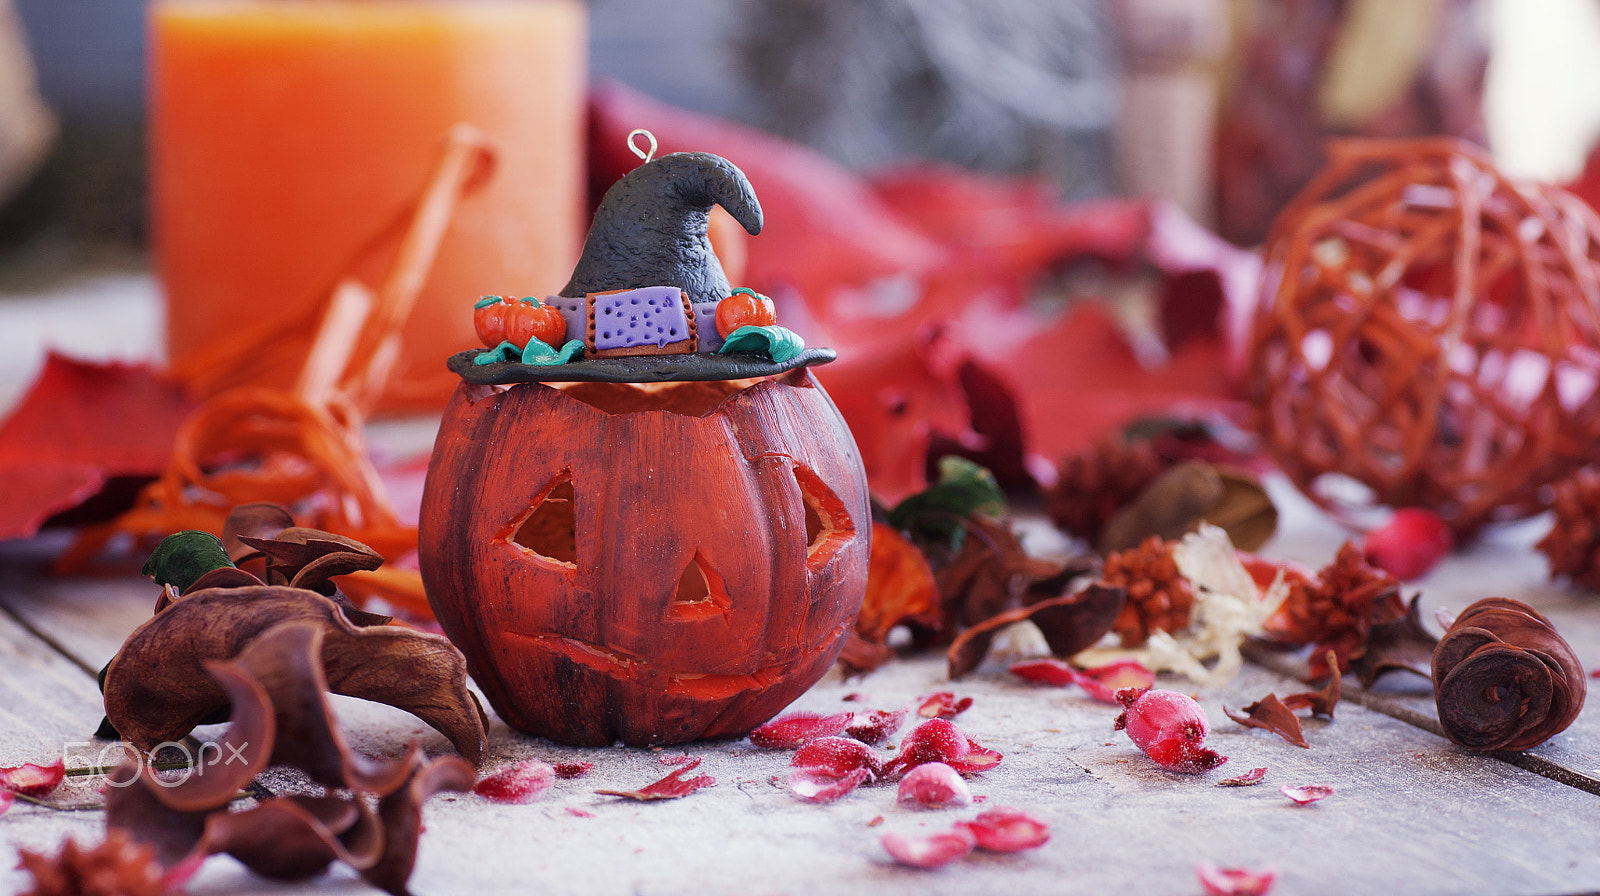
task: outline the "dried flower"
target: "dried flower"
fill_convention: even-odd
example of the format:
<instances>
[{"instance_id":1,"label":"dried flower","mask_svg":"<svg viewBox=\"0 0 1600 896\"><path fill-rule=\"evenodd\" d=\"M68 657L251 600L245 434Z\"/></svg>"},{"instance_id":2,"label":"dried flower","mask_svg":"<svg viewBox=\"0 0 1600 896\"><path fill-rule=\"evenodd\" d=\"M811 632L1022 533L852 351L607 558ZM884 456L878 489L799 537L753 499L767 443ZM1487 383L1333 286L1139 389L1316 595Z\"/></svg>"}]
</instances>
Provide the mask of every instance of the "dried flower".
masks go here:
<instances>
[{"instance_id":1,"label":"dried flower","mask_svg":"<svg viewBox=\"0 0 1600 896\"><path fill-rule=\"evenodd\" d=\"M1586 695L1586 675L1570 645L1555 631L1549 620L1524 603L1506 598L1489 598L1475 602L1457 616L1433 653L1432 678L1441 726L1451 741L1473 750L1526 750L1566 729L1581 711Z\"/></svg>"},{"instance_id":2,"label":"dried flower","mask_svg":"<svg viewBox=\"0 0 1600 896\"><path fill-rule=\"evenodd\" d=\"M1133 743L1156 763L1169 770L1190 774L1198 774L1212 769L1226 762L1228 758L1202 746L1209 731L1209 723L1203 710L1193 698L1170 690L1129 688L1117 693L1117 698L1127 709L1114 721L1114 730L1126 730Z\"/></svg>"},{"instance_id":3,"label":"dried flower","mask_svg":"<svg viewBox=\"0 0 1600 896\"><path fill-rule=\"evenodd\" d=\"M1315 644L1310 675L1314 678L1327 674L1325 655L1330 648L1338 658L1338 670L1348 669L1352 661L1365 653L1369 635L1375 626L1405 618L1406 607L1394 577L1370 565L1361 549L1353 542L1347 541L1339 550L1333 562L1319 571L1315 579L1298 587L1293 583L1274 628L1281 639L1291 644Z\"/></svg>"},{"instance_id":4,"label":"dried flower","mask_svg":"<svg viewBox=\"0 0 1600 896\"><path fill-rule=\"evenodd\" d=\"M1535 547L1548 557L1551 576L1567 576L1572 582L1592 590L1600 591L1600 468L1585 467L1556 483L1552 505L1553 521L1550 529Z\"/></svg>"},{"instance_id":5,"label":"dried flower","mask_svg":"<svg viewBox=\"0 0 1600 896\"><path fill-rule=\"evenodd\" d=\"M1107 437L1094 442L1058 462L1057 483L1048 496L1047 513L1058 527L1093 544L1098 544L1103 527L1119 510L1130 502L1161 473L1167 464L1148 440L1127 441L1119 437Z\"/></svg>"},{"instance_id":6,"label":"dried flower","mask_svg":"<svg viewBox=\"0 0 1600 896\"><path fill-rule=\"evenodd\" d=\"M1188 627L1195 600L1195 592L1189 582L1179 571L1174 555L1175 544L1152 535L1133 550L1115 552L1107 556L1101 578L1106 584L1123 588L1127 593L1127 602L1113 626L1125 647L1142 645L1153 631L1175 632Z\"/></svg>"},{"instance_id":7,"label":"dried flower","mask_svg":"<svg viewBox=\"0 0 1600 896\"><path fill-rule=\"evenodd\" d=\"M90 848L81 847L71 838L66 839L55 856L49 856L26 849L18 849L19 867L33 877L31 889L22 892L21 896L163 896L174 891L181 881L172 880L156 861L153 850L133 840L126 831L112 829L102 843Z\"/></svg>"}]
</instances>

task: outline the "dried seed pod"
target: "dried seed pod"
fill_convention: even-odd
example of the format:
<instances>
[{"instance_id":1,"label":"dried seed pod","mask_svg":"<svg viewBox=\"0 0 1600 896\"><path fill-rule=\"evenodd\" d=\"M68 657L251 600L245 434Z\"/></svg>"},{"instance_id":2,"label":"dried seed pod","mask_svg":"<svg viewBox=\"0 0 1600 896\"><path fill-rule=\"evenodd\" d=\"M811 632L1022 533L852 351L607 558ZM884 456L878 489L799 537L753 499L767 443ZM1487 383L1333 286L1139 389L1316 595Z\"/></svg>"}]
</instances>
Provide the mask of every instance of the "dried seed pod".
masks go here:
<instances>
[{"instance_id":1,"label":"dried seed pod","mask_svg":"<svg viewBox=\"0 0 1600 896\"><path fill-rule=\"evenodd\" d=\"M1586 693L1586 673L1571 648L1545 617L1522 602L1505 598L1488 598L1472 604L1458 616L1433 652L1431 670L1440 721L1447 737L1461 746L1480 751L1525 750L1538 745L1566 728L1579 715Z\"/></svg>"}]
</instances>

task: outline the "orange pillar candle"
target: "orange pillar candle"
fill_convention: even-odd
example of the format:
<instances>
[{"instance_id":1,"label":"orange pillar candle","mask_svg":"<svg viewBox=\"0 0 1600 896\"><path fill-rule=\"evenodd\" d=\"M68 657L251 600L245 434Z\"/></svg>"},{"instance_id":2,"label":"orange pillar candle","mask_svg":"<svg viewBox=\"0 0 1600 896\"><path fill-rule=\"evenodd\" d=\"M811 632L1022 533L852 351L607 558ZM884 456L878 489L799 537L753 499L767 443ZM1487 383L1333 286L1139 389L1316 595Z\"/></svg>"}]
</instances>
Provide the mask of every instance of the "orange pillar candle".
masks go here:
<instances>
[{"instance_id":1,"label":"orange pillar candle","mask_svg":"<svg viewBox=\"0 0 1600 896\"><path fill-rule=\"evenodd\" d=\"M469 309L486 293L546 294L566 282L583 236L583 104L586 79L586 16L579 0L157 0L151 12L152 213L158 270L167 296L169 358L177 369L246 329L286 332L267 351L225 360L253 384L291 387L334 284L351 273L373 287L382 281L411 204L421 195L451 125L464 122L484 132L495 147L497 164L489 180L460 202L405 331L403 357L384 406L438 407L455 383L441 359L475 342Z\"/></svg>"}]
</instances>

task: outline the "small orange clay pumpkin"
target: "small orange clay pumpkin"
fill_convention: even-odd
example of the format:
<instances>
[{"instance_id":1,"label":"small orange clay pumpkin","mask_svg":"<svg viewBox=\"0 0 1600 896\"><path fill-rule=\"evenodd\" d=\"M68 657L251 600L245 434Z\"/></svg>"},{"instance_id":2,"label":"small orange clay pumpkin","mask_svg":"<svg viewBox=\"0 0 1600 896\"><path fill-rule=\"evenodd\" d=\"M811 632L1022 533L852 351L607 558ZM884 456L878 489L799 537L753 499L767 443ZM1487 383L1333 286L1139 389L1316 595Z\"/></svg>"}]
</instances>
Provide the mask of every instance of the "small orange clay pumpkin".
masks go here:
<instances>
[{"instance_id":1,"label":"small orange clay pumpkin","mask_svg":"<svg viewBox=\"0 0 1600 896\"><path fill-rule=\"evenodd\" d=\"M471 673L501 717L518 729L567 744L659 744L741 736L779 712L825 673L841 648L862 601L867 573L870 520L866 481L853 440L832 402L805 369L766 379L638 385L615 383L461 385L447 408L428 474L421 514L420 561L430 602L445 632L467 657Z\"/></svg>"}]
</instances>

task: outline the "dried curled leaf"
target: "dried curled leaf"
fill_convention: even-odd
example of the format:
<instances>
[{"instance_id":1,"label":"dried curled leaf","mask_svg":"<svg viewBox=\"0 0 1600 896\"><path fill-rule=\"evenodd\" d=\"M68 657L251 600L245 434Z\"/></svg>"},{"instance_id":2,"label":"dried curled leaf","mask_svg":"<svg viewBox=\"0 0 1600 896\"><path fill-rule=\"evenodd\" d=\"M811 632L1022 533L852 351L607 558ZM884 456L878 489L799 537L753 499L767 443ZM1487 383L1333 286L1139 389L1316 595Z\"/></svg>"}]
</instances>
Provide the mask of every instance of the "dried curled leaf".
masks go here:
<instances>
[{"instance_id":1,"label":"dried curled leaf","mask_svg":"<svg viewBox=\"0 0 1600 896\"><path fill-rule=\"evenodd\" d=\"M1549 620L1524 603L1506 598L1489 598L1476 602L1458 615L1435 649L1432 660L1432 677L1441 726L1452 741L1471 750L1527 750L1565 730L1581 711L1586 695L1586 675L1570 645L1555 631Z\"/></svg>"},{"instance_id":2,"label":"dried curled leaf","mask_svg":"<svg viewBox=\"0 0 1600 896\"><path fill-rule=\"evenodd\" d=\"M262 585L190 591L133 631L107 669L105 683L106 716L124 737L141 750L181 737L228 704L224 690L205 671L206 662L236 658L253 639L283 622L313 622L323 633L321 661L328 689L335 693L385 703L411 712L444 734L470 762L478 763L486 748L485 719L476 699L467 688L465 662L459 651L443 637L394 626L356 627L333 600L302 588Z\"/></svg>"},{"instance_id":3,"label":"dried curled leaf","mask_svg":"<svg viewBox=\"0 0 1600 896\"><path fill-rule=\"evenodd\" d=\"M1044 636L1053 654L1058 657L1070 658L1092 645L1108 632L1122 609L1126 598L1125 590L1096 583L1074 594L1042 601L997 615L963 631L947 650L947 670L950 678L955 679L970 672L983 662L997 633L1005 627L1024 620L1032 622Z\"/></svg>"},{"instance_id":4,"label":"dried curled leaf","mask_svg":"<svg viewBox=\"0 0 1600 896\"><path fill-rule=\"evenodd\" d=\"M227 853L260 875L280 880L303 880L321 873L336 860L358 869L367 880L392 893L403 894L414 860L423 802L438 789L468 790L475 776L470 766L454 756L429 761L415 743L403 759L373 762L350 752L337 728L320 681L323 628L304 620L279 624L248 644L233 661L210 661L205 666L232 707L232 719L209 763L201 750L200 765L183 771L177 780L159 780L139 763L125 763L112 772L107 799L107 827L129 834L151 849L159 863L177 873L211 854ZM240 812L227 810L237 791L271 762L293 765L327 788L325 795L276 796ZM377 796L376 807L362 795Z\"/></svg>"},{"instance_id":5,"label":"dried curled leaf","mask_svg":"<svg viewBox=\"0 0 1600 896\"><path fill-rule=\"evenodd\" d=\"M1274 693L1244 707L1242 717L1224 708L1224 713L1235 722L1248 728L1260 728L1277 734L1290 743L1303 748L1310 748L1304 737L1302 726L1298 718Z\"/></svg>"},{"instance_id":6,"label":"dried curled leaf","mask_svg":"<svg viewBox=\"0 0 1600 896\"><path fill-rule=\"evenodd\" d=\"M1267 541L1276 529L1278 511L1256 478L1239 469L1217 466L1201 461L1185 461L1163 471L1108 521L1098 544L1103 553L1133 549L1153 535L1169 542L1197 529L1202 522L1222 527L1240 550L1254 550Z\"/></svg>"}]
</instances>

